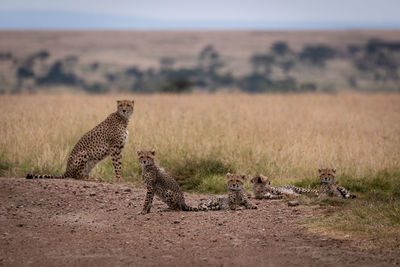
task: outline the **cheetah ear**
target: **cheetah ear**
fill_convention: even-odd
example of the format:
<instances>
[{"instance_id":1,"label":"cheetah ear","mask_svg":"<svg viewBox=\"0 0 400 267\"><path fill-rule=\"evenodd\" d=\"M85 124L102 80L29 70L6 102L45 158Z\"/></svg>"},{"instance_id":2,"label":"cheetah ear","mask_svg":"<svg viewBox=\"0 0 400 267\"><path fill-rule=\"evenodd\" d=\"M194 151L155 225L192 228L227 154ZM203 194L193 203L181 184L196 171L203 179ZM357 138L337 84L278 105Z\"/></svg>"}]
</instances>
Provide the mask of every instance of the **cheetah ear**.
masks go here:
<instances>
[{"instance_id":1,"label":"cheetah ear","mask_svg":"<svg viewBox=\"0 0 400 267\"><path fill-rule=\"evenodd\" d=\"M250 181L252 183L254 183L256 178L257 177L253 177Z\"/></svg>"},{"instance_id":2,"label":"cheetah ear","mask_svg":"<svg viewBox=\"0 0 400 267\"><path fill-rule=\"evenodd\" d=\"M231 173L229 171L226 175L227 178L229 179L231 177Z\"/></svg>"},{"instance_id":3,"label":"cheetah ear","mask_svg":"<svg viewBox=\"0 0 400 267\"><path fill-rule=\"evenodd\" d=\"M117 100L117 104L120 104L121 102L121 100Z\"/></svg>"},{"instance_id":4,"label":"cheetah ear","mask_svg":"<svg viewBox=\"0 0 400 267\"><path fill-rule=\"evenodd\" d=\"M136 103L135 102L135 100L131 100L132 104Z\"/></svg>"},{"instance_id":5,"label":"cheetah ear","mask_svg":"<svg viewBox=\"0 0 400 267\"><path fill-rule=\"evenodd\" d=\"M320 174L322 170L320 169L318 169L318 171Z\"/></svg>"},{"instance_id":6,"label":"cheetah ear","mask_svg":"<svg viewBox=\"0 0 400 267\"><path fill-rule=\"evenodd\" d=\"M141 155L141 151L138 150L137 153L138 156Z\"/></svg>"},{"instance_id":7,"label":"cheetah ear","mask_svg":"<svg viewBox=\"0 0 400 267\"><path fill-rule=\"evenodd\" d=\"M154 156L155 156L156 151L154 149L149 152Z\"/></svg>"},{"instance_id":8,"label":"cheetah ear","mask_svg":"<svg viewBox=\"0 0 400 267\"><path fill-rule=\"evenodd\" d=\"M247 176L245 174L241 174L242 179L246 180Z\"/></svg>"},{"instance_id":9,"label":"cheetah ear","mask_svg":"<svg viewBox=\"0 0 400 267\"><path fill-rule=\"evenodd\" d=\"M263 181L262 182L262 177L258 177L258 183L262 183Z\"/></svg>"},{"instance_id":10,"label":"cheetah ear","mask_svg":"<svg viewBox=\"0 0 400 267\"><path fill-rule=\"evenodd\" d=\"M336 169L333 169L333 172L336 173Z\"/></svg>"}]
</instances>

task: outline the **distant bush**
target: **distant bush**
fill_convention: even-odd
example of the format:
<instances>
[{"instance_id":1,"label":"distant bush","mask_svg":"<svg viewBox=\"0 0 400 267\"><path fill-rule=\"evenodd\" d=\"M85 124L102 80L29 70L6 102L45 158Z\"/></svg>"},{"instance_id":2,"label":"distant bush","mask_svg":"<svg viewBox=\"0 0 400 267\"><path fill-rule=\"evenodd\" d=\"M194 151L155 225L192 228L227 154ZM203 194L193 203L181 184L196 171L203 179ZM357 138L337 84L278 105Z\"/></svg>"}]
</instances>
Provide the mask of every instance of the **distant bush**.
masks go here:
<instances>
[{"instance_id":1,"label":"distant bush","mask_svg":"<svg viewBox=\"0 0 400 267\"><path fill-rule=\"evenodd\" d=\"M139 76L139 78L134 83L132 87L132 92L151 93L161 92L168 93L180 93L191 92L192 86L196 83L196 79L198 74L196 69L189 69L183 68L175 70L172 69L168 70L164 70L160 72L146 72L143 76Z\"/></svg>"},{"instance_id":2,"label":"distant bush","mask_svg":"<svg viewBox=\"0 0 400 267\"><path fill-rule=\"evenodd\" d=\"M155 93L160 92L161 88L164 88L166 85L166 80L164 77L158 76L149 76L151 77L147 77L139 79L135 82L134 82L132 86L131 91L137 93Z\"/></svg>"},{"instance_id":3,"label":"distant bush","mask_svg":"<svg viewBox=\"0 0 400 267\"><path fill-rule=\"evenodd\" d=\"M311 82L306 82L308 83L304 83L300 84L300 91L305 92L315 92L317 90L317 86L316 84Z\"/></svg>"},{"instance_id":4,"label":"distant bush","mask_svg":"<svg viewBox=\"0 0 400 267\"><path fill-rule=\"evenodd\" d=\"M262 54L255 54L257 55L253 55L250 59L250 63L252 64L253 68L253 72L258 73L262 72L263 73L268 76L271 72L274 61L274 57L270 55Z\"/></svg>"},{"instance_id":5,"label":"distant bush","mask_svg":"<svg viewBox=\"0 0 400 267\"><path fill-rule=\"evenodd\" d=\"M298 92L297 83L295 79L289 77L281 80L275 80L272 85L269 89L268 91L273 92L285 92L283 93L292 92Z\"/></svg>"},{"instance_id":6,"label":"distant bush","mask_svg":"<svg viewBox=\"0 0 400 267\"><path fill-rule=\"evenodd\" d=\"M128 76L131 76L137 78L142 78L144 74L138 67L134 66L132 67L130 67L125 70L125 74Z\"/></svg>"},{"instance_id":7,"label":"distant bush","mask_svg":"<svg viewBox=\"0 0 400 267\"><path fill-rule=\"evenodd\" d=\"M353 64L359 71L367 73L373 76L375 80L379 81L390 80L398 80L398 70L400 66L400 43L394 42L384 42L376 39L372 39L363 47L358 47L356 51L362 51L357 53L357 55L353 57Z\"/></svg>"},{"instance_id":8,"label":"distant bush","mask_svg":"<svg viewBox=\"0 0 400 267\"><path fill-rule=\"evenodd\" d=\"M229 72L228 72L224 74L220 74L216 73L217 74L212 75L212 79L215 85L219 87L220 86L229 86L234 84L235 83L235 79L233 75Z\"/></svg>"},{"instance_id":9,"label":"distant bush","mask_svg":"<svg viewBox=\"0 0 400 267\"><path fill-rule=\"evenodd\" d=\"M291 77L289 77L282 79L273 80L263 75L253 73L253 74L243 77L239 82L239 88L243 91L249 93L256 93L279 92L285 93L294 92L301 92L310 91L312 92L316 90L316 86L310 83L302 84L299 88L295 79Z\"/></svg>"},{"instance_id":10,"label":"distant bush","mask_svg":"<svg viewBox=\"0 0 400 267\"><path fill-rule=\"evenodd\" d=\"M50 57L50 52L46 50L42 50L38 52L31 55L31 58L40 59L40 60L44 60Z\"/></svg>"},{"instance_id":11,"label":"distant bush","mask_svg":"<svg viewBox=\"0 0 400 267\"><path fill-rule=\"evenodd\" d=\"M31 78L35 76L33 70L28 66L19 66L17 70L17 79L21 80L22 79Z\"/></svg>"},{"instance_id":12,"label":"distant bush","mask_svg":"<svg viewBox=\"0 0 400 267\"><path fill-rule=\"evenodd\" d=\"M110 90L109 86L107 86L104 84L96 82L97 83L89 84L85 84L83 87L86 92L96 94L104 94L109 92Z\"/></svg>"},{"instance_id":13,"label":"distant bush","mask_svg":"<svg viewBox=\"0 0 400 267\"><path fill-rule=\"evenodd\" d=\"M161 71L165 70L169 70L173 67L174 61L174 59L170 57L164 57L160 58L160 67Z\"/></svg>"},{"instance_id":14,"label":"distant bush","mask_svg":"<svg viewBox=\"0 0 400 267\"><path fill-rule=\"evenodd\" d=\"M100 65L100 63L98 62L94 62L90 64L89 67L91 71L97 71Z\"/></svg>"},{"instance_id":15,"label":"distant bush","mask_svg":"<svg viewBox=\"0 0 400 267\"><path fill-rule=\"evenodd\" d=\"M198 58L199 64L199 69L204 72L207 73L214 73L220 68L224 65L220 59L220 55L212 45L207 45L200 53Z\"/></svg>"},{"instance_id":16,"label":"distant bush","mask_svg":"<svg viewBox=\"0 0 400 267\"><path fill-rule=\"evenodd\" d=\"M268 91L268 87L269 89L271 87L273 83L270 79L263 75L255 73L243 77L239 82L238 85L241 90L245 92L252 93L262 93Z\"/></svg>"},{"instance_id":17,"label":"distant bush","mask_svg":"<svg viewBox=\"0 0 400 267\"><path fill-rule=\"evenodd\" d=\"M5 60L3 61L12 60L14 58L13 54L10 52L0 52L0 60Z\"/></svg>"},{"instance_id":18,"label":"distant bush","mask_svg":"<svg viewBox=\"0 0 400 267\"><path fill-rule=\"evenodd\" d=\"M33 53L23 60L22 62L18 67L16 71L16 76L18 83L18 87L20 87L23 85L23 81L24 79L33 78L35 77L34 68L34 66L37 59L41 62L42 62L49 57L50 57L50 53L46 50L41 50L41 51ZM3 56L7 59L12 59L13 57L11 53L7 53ZM15 62L17 62L16 59Z\"/></svg>"},{"instance_id":19,"label":"distant bush","mask_svg":"<svg viewBox=\"0 0 400 267\"><path fill-rule=\"evenodd\" d=\"M107 73L103 76L105 77L107 81L112 82L116 81L117 77L117 75L112 73Z\"/></svg>"},{"instance_id":20,"label":"distant bush","mask_svg":"<svg viewBox=\"0 0 400 267\"><path fill-rule=\"evenodd\" d=\"M72 72L68 72L63 68L64 62L60 60L55 62L54 63L50 68L49 72L44 76L36 78L36 84L41 85L59 85L76 86L80 86L84 83L83 80L78 77L73 73Z\"/></svg>"},{"instance_id":21,"label":"distant bush","mask_svg":"<svg viewBox=\"0 0 400 267\"><path fill-rule=\"evenodd\" d=\"M271 52L277 55L282 56L290 52L291 50L289 46L286 42L282 41L277 41L279 42L275 42L271 47Z\"/></svg>"},{"instance_id":22,"label":"distant bush","mask_svg":"<svg viewBox=\"0 0 400 267\"><path fill-rule=\"evenodd\" d=\"M324 66L326 61L335 57L336 53L336 51L332 48L328 46L324 45L308 45L301 51L299 56L300 60L305 61L317 66Z\"/></svg>"},{"instance_id":23,"label":"distant bush","mask_svg":"<svg viewBox=\"0 0 400 267\"><path fill-rule=\"evenodd\" d=\"M191 91L192 82L188 79L180 78L182 79L168 79L165 85L161 88L161 92L166 93L186 93Z\"/></svg>"}]
</instances>

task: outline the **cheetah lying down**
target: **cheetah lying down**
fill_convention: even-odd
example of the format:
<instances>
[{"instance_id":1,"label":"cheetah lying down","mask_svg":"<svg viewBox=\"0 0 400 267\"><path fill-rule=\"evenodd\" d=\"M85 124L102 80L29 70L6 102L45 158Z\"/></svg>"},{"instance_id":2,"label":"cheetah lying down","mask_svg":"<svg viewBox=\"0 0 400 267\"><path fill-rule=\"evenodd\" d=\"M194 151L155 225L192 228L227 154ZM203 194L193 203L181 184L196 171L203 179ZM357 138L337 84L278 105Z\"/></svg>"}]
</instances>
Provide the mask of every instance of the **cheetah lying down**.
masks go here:
<instances>
[{"instance_id":1,"label":"cheetah lying down","mask_svg":"<svg viewBox=\"0 0 400 267\"><path fill-rule=\"evenodd\" d=\"M260 175L253 177L251 180L253 187L253 194L256 199L280 199L286 197L294 196L295 197L301 194L309 194L318 195L318 191L314 190L306 189L292 185L272 186L270 181L268 177L261 174Z\"/></svg>"},{"instance_id":2,"label":"cheetah lying down","mask_svg":"<svg viewBox=\"0 0 400 267\"><path fill-rule=\"evenodd\" d=\"M335 185L334 178L335 178L336 170L334 169L319 169L320 181L320 185L319 190L306 189L292 185L272 186L269 178L261 174L251 179L253 186L253 194L256 199L280 199L286 197L296 197L302 194L309 194L314 195L320 197L331 197L352 198L356 197L343 187Z\"/></svg>"},{"instance_id":3,"label":"cheetah lying down","mask_svg":"<svg viewBox=\"0 0 400 267\"><path fill-rule=\"evenodd\" d=\"M247 209L257 209L257 207L250 203L248 199L246 189L245 191L244 185L246 177L245 175L236 174L232 174L228 173L227 175L228 197L224 196L218 196L210 198L211 199L204 200L199 204L198 208L201 210L229 210L227 209L235 210L242 209L242 205Z\"/></svg>"},{"instance_id":4,"label":"cheetah lying down","mask_svg":"<svg viewBox=\"0 0 400 267\"><path fill-rule=\"evenodd\" d=\"M320 169L318 170L320 179L320 183L319 194L320 197L330 197L351 198L356 198L356 196L350 193L348 190L341 186L336 186L335 183L336 169L331 169L325 168L327 169Z\"/></svg>"}]
</instances>

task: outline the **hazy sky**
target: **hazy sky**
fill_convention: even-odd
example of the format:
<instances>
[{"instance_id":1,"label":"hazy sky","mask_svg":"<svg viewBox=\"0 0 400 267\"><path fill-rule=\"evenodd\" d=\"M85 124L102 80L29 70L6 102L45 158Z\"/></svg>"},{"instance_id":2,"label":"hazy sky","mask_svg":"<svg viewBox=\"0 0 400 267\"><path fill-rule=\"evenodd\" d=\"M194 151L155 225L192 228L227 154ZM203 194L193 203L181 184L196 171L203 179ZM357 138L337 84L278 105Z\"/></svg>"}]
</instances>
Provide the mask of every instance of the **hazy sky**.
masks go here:
<instances>
[{"instance_id":1,"label":"hazy sky","mask_svg":"<svg viewBox=\"0 0 400 267\"><path fill-rule=\"evenodd\" d=\"M12 27L16 23L33 27L38 19L43 23L47 21L49 25L57 25L57 14L63 14L59 17L65 20L62 25L68 27L68 15L73 20L80 19L80 14L90 15L82 20L82 27L90 27L97 20L99 15L105 15L108 19L102 26L113 25L118 26L118 23L138 24L144 26L164 28L169 25L164 22L175 22L174 27L185 26L183 21L200 28L202 24L207 27L222 25L234 27L242 22L268 27L268 25L296 25L295 23L304 23L318 27L319 22L323 25L335 24L340 25L353 25L361 27L370 25L394 27L399 26L400 0L271 0L198 0L194 1L186 0L145 0L141 1L133 0L70 0L66 1L44 0L0 0L0 26L2 28ZM116 17L116 23L111 19ZM118 22L119 18L125 19ZM71 23L72 27L77 24ZM94 21L90 24L92 17Z\"/></svg>"}]
</instances>

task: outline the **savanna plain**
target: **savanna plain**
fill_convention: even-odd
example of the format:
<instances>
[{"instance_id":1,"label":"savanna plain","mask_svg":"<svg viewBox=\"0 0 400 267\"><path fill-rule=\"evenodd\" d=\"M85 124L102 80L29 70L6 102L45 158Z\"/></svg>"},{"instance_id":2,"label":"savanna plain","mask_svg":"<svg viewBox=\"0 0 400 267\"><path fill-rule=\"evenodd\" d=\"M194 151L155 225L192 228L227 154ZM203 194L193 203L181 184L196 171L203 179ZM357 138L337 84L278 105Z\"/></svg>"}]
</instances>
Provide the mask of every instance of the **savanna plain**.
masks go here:
<instances>
[{"instance_id":1,"label":"savanna plain","mask_svg":"<svg viewBox=\"0 0 400 267\"><path fill-rule=\"evenodd\" d=\"M226 193L225 173L229 172L246 174L250 177L261 173L270 177L273 186L288 183L309 188L318 188L318 168L337 168L336 183L345 187L358 196L354 200L321 200L305 197L300 198L300 207L297 211L308 215L294 219L308 235L328 238L332 240L345 240L346 245L364 250L397 253L400 248L400 94L367 94L351 93L327 94L284 94L250 95L238 93L226 94L100 95L64 94L0 95L0 177L24 177L28 172L37 173L62 174L65 169L68 155L79 138L116 109L116 99L135 99L135 110L129 125L129 138L122 155L124 187L141 188L141 170L137 161L137 149L156 149L158 162L178 181L192 203L204 195ZM112 162L108 159L98 164L90 176L103 178L107 182L113 182ZM281 201L257 202L261 211L278 205L280 210L288 209ZM132 190L139 195L134 202L136 209L132 209L132 215L139 210L144 199L144 191ZM170 223L181 226L185 217L171 212L163 215L179 218ZM257 216L257 211L242 211L237 213L235 218L241 220L238 216ZM160 218L154 209L149 218L153 224ZM50 180L50 187L65 187ZM96 185L85 184L85 188L93 188L96 197ZM4 186L8 178L2 181L4 196L7 200ZM65 188L76 186L71 182L66 182ZM202 220L201 212L196 214L196 221ZM3 230L2 250L6 246L4 234ZM14 263L3 257L1 262ZM246 187L250 193L251 186L249 181ZM255 222L262 224L262 220L258 217ZM41 188L46 181L39 181ZM163 264L175 264L167 260ZM214 260L213 265L222 263ZM227 218L234 216L231 211ZM142 259L142 264L150 264ZM149 222L142 218L143 224ZM90 263L87 258L83 263Z\"/></svg>"}]
</instances>

